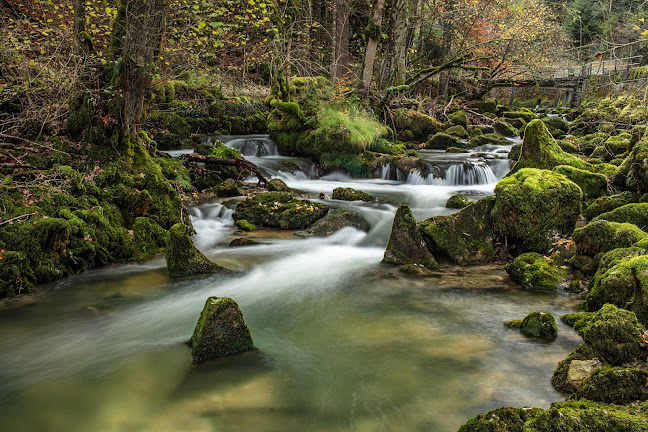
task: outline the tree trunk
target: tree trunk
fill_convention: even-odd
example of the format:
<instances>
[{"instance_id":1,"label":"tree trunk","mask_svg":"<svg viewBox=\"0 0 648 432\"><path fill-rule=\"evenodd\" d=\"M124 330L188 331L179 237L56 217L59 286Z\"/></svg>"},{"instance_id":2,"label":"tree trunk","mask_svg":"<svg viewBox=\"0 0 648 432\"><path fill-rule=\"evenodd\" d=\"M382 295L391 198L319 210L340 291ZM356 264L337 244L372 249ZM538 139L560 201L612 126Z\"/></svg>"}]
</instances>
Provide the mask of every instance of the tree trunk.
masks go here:
<instances>
[{"instance_id":1,"label":"tree trunk","mask_svg":"<svg viewBox=\"0 0 648 432\"><path fill-rule=\"evenodd\" d=\"M393 85L396 86L403 84L406 79L407 65L407 55L409 50L408 35L410 28L410 18L414 13L416 6L416 1L408 0L396 0L392 14L394 25L394 66Z\"/></svg>"},{"instance_id":2,"label":"tree trunk","mask_svg":"<svg viewBox=\"0 0 648 432\"><path fill-rule=\"evenodd\" d=\"M91 41L88 34L86 32L86 17L84 0L74 0L73 6L74 10L73 26L74 48L75 54L80 55L87 53L91 48Z\"/></svg>"},{"instance_id":3,"label":"tree trunk","mask_svg":"<svg viewBox=\"0 0 648 432\"><path fill-rule=\"evenodd\" d=\"M349 72L349 54L350 26L349 19L350 13L349 0L335 0L335 8L333 28L333 39L334 37L332 75L336 78L340 78Z\"/></svg>"},{"instance_id":4,"label":"tree trunk","mask_svg":"<svg viewBox=\"0 0 648 432\"><path fill-rule=\"evenodd\" d=\"M376 0L372 7L371 15L368 26L365 30L365 34L368 39L365 54L362 79L363 86L365 90L370 90L376 54L381 34L381 28L383 16L383 11L385 4L385 0Z\"/></svg>"},{"instance_id":5,"label":"tree trunk","mask_svg":"<svg viewBox=\"0 0 648 432\"><path fill-rule=\"evenodd\" d=\"M141 125L144 120L150 99L153 67L155 58L159 53L169 0L122 0L115 24L113 38L113 51L116 61L115 72L115 105L120 110L119 131L121 143L137 140Z\"/></svg>"},{"instance_id":6,"label":"tree trunk","mask_svg":"<svg viewBox=\"0 0 648 432\"><path fill-rule=\"evenodd\" d=\"M442 24L443 30L440 62L443 64L448 61L448 57L451 51L451 47L453 36L453 28L452 23L454 7L454 0L451 0L446 3L446 12ZM439 87L438 94L444 97L448 95L449 75L449 71L444 71L439 78Z\"/></svg>"}]
</instances>

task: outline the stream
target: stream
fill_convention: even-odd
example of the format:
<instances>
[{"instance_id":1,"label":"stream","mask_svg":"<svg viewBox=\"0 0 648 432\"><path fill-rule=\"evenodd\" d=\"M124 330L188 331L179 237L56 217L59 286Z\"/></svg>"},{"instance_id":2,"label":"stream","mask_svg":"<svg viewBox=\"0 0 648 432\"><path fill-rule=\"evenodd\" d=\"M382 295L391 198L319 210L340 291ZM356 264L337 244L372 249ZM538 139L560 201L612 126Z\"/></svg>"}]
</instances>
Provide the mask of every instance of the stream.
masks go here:
<instances>
[{"instance_id":1,"label":"stream","mask_svg":"<svg viewBox=\"0 0 648 432\"><path fill-rule=\"evenodd\" d=\"M278 177L313 201L324 192L326 205L357 210L372 226L367 233L347 227L326 238L302 238L291 232L264 230L248 233L237 232L231 216L237 200L222 200L190 209L196 246L220 265L243 272L234 276L218 275L170 280L163 256L144 263L113 265L58 281L39 294L34 305L0 311L0 430L28 432L145 431L455 431L471 416L504 405L545 407L562 398L549 383L555 367L581 340L557 318L575 309L577 302L565 293L535 293L522 290L498 265L463 267L447 264L433 277L412 277L399 272L396 266L380 264L398 203L409 203L417 220L454 212L443 207L449 196L460 192L473 200L492 194L496 183L508 172L507 146L487 146L462 155L422 150L421 156L439 168L440 176L396 172L390 167L383 167L383 179L356 180L339 173L319 177L311 162L279 155L267 136L219 137L262 168L268 177ZM230 296L240 304L258 350L193 367L189 348L185 345L208 296ZM534 310L554 313L560 334L554 341L534 341L502 326L503 321L522 317ZM348 202L329 199L334 187L358 188L379 198L373 202ZM230 240L243 236L256 239L259 245L230 248Z\"/></svg>"}]
</instances>

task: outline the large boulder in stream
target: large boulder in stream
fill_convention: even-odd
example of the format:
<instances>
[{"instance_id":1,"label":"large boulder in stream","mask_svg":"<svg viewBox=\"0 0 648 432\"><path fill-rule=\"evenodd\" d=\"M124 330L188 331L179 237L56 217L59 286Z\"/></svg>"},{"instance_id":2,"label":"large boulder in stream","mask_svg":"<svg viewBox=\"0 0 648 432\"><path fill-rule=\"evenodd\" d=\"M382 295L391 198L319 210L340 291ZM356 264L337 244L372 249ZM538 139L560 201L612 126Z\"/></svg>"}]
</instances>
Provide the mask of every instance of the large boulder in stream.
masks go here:
<instances>
[{"instance_id":1,"label":"large boulder in stream","mask_svg":"<svg viewBox=\"0 0 648 432\"><path fill-rule=\"evenodd\" d=\"M339 187L334 189L332 194L332 198L337 200L352 201L373 201L374 197L365 192L348 187Z\"/></svg>"},{"instance_id":2,"label":"large boulder in stream","mask_svg":"<svg viewBox=\"0 0 648 432\"><path fill-rule=\"evenodd\" d=\"M496 199L492 213L494 230L503 236L507 236L512 240L521 242L524 249L542 253L546 251L551 244L551 240L557 235L570 235L580 214L582 197L582 192L579 186L569 180L563 175L551 171L531 168L525 168L512 175L501 180L495 188Z\"/></svg>"},{"instance_id":3,"label":"large boulder in stream","mask_svg":"<svg viewBox=\"0 0 648 432\"><path fill-rule=\"evenodd\" d=\"M351 227L361 231L369 231L369 223L361 216L359 214L349 210L341 209L331 209L325 216L311 225L306 229L298 233L301 236L309 237L310 236L327 236L332 234L345 227Z\"/></svg>"},{"instance_id":4,"label":"large boulder in stream","mask_svg":"<svg viewBox=\"0 0 648 432\"><path fill-rule=\"evenodd\" d=\"M172 226L168 232L165 256L169 273L172 278L203 274L215 273L221 271L227 271L223 267L211 261L200 252L194 245L190 236L192 229L187 225L179 223Z\"/></svg>"},{"instance_id":5,"label":"large boulder in stream","mask_svg":"<svg viewBox=\"0 0 648 432\"><path fill-rule=\"evenodd\" d=\"M407 205L402 204L397 211L395 216L389 241L384 255L383 262L403 265L408 264L420 264L430 269L434 269L438 267L438 263L427 248L425 243L410 209Z\"/></svg>"},{"instance_id":6,"label":"large boulder in stream","mask_svg":"<svg viewBox=\"0 0 648 432\"><path fill-rule=\"evenodd\" d=\"M492 196L470 204L466 207L453 215L432 217L420 223L420 228L430 251L437 256L443 255L462 265L495 261L496 256L495 251L495 244L491 214L495 200Z\"/></svg>"},{"instance_id":7,"label":"large boulder in stream","mask_svg":"<svg viewBox=\"0 0 648 432\"><path fill-rule=\"evenodd\" d=\"M257 226L284 229L303 229L325 216L328 210L328 206L318 203L295 199L289 192L267 192L250 197L238 204L233 216L234 221L245 220Z\"/></svg>"},{"instance_id":8,"label":"large boulder in stream","mask_svg":"<svg viewBox=\"0 0 648 432\"><path fill-rule=\"evenodd\" d=\"M521 320L516 320L508 321L503 324L507 327L519 329L522 334L528 337L537 338L554 338L557 336L558 330L553 314L541 312L532 312Z\"/></svg>"},{"instance_id":9,"label":"large boulder in stream","mask_svg":"<svg viewBox=\"0 0 648 432\"><path fill-rule=\"evenodd\" d=\"M201 313L190 341L194 362L197 363L255 349L250 331L245 322L241 311L237 303L229 297L209 297Z\"/></svg>"},{"instance_id":10,"label":"large boulder in stream","mask_svg":"<svg viewBox=\"0 0 648 432\"><path fill-rule=\"evenodd\" d=\"M592 165L577 157L562 150L556 141L549 132L544 122L538 119L530 122L526 127L520 156L515 164L511 169L509 176L524 168L536 168L550 170L559 165L569 165L587 171L593 171Z\"/></svg>"},{"instance_id":11,"label":"large boulder in stream","mask_svg":"<svg viewBox=\"0 0 648 432\"><path fill-rule=\"evenodd\" d=\"M506 271L510 275L511 279L520 284L526 289L537 291L555 291L559 289L560 285L564 283L566 279L566 270L553 264L550 258L535 252L529 252L520 255L514 260L506 265Z\"/></svg>"}]
</instances>

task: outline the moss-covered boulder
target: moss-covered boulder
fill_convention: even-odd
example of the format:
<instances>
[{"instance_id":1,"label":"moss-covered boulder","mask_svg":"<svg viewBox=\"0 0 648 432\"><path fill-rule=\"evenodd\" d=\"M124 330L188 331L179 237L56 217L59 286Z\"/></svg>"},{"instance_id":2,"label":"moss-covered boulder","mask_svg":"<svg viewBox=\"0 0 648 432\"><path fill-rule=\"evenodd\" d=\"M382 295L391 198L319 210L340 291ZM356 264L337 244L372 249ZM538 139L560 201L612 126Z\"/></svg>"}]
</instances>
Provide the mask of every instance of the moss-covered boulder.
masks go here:
<instances>
[{"instance_id":1,"label":"moss-covered boulder","mask_svg":"<svg viewBox=\"0 0 648 432\"><path fill-rule=\"evenodd\" d=\"M253 231L257 229L256 225L255 225L251 223L245 219L240 219L235 221L235 225L241 230L246 232Z\"/></svg>"},{"instance_id":2,"label":"moss-covered boulder","mask_svg":"<svg viewBox=\"0 0 648 432\"><path fill-rule=\"evenodd\" d=\"M209 297L201 313L190 341L193 359L197 363L217 358L253 350L254 346L250 332L244 320L243 315L237 303L229 297Z\"/></svg>"},{"instance_id":3,"label":"moss-covered boulder","mask_svg":"<svg viewBox=\"0 0 648 432\"><path fill-rule=\"evenodd\" d=\"M574 389L578 389L584 381L593 375L597 371L602 368L602 363L597 359L592 359L590 360L572 360L569 364L567 375L567 383Z\"/></svg>"},{"instance_id":4,"label":"moss-covered boulder","mask_svg":"<svg viewBox=\"0 0 648 432\"><path fill-rule=\"evenodd\" d=\"M560 165L553 168L554 171L564 175L570 180L577 184L582 190L584 199L588 200L597 198L607 194L608 179L605 175L582 170L569 165Z\"/></svg>"},{"instance_id":5,"label":"moss-covered boulder","mask_svg":"<svg viewBox=\"0 0 648 432\"><path fill-rule=\"evenodd\" d=\"M267 187L268 191L285 192L290 192L291 190L282 179L276 178L269 180Z\"/></svg>"},{"instance_id":6,"label":"moss-covered boulder","mask_svg":"<svg viewBox=\"0 0 648 432\"><path fill-rule=\"evenodd\" d=\"M611 222L628 223L635 225L644 231L648 231L648 203L635 203L631 204L627 204L605 213L600 214L593 219L593 221L602 220L606 220Z\"/></svg>"},{"instance_id":7,"label":"moss-covered boulder","mask_svg":"<svg viewBox=\"0 0 648 432\"><path fill-rule=\"evenodd\" d=\"M569 165L587 171L593 171L593 167L588 163L578 157L563 151L549 132L544 123L540 120L535 120L528 124L525 130L524 139L522 145L520 157L512 168L509 174L512 174L524 168L537 168L550 170L559 165Z\"/></svg>"},{"instance_id":8,"label":"moss-covered boulder","mask_svg":"<svg viewBox=\"0 0 648 432\"><path fill-rule=\"evenodd\" d=\"M593 256L601 252L606 252L613 249L630 247L635 243L647 237L646 233L634 225L626 223L609 222L605 220L597 220L573 231L572 238L576 245L577 250L579 254L584 254Z\"/></svg>"},{"instance_id":9,"label":"moss-covered boulder","mask_svg":"<svg viewBox=\"0 0 648 432\"><path fill-rule=\"evenodd\" d=\"M546 124L549 129L557 129L566 134L569 130L569 124L562 118L558 116L553 116L551 117L543 117L541 120Z\"/></svg>"},{"instance_id":10,"label":"moss-covered boulder","mask_svg":"<svg viewBox=\"0 0 648 432\"><path fill-rule=\"evenodd\" d=\"M166 244L165 255L167 266L170 276L174 278L194 275L215 273L226 269L207 259L194 245L190 236L192 229L187 225L179 223L170 228L168 232Z\"/></svg>"},{"instance_id":11,"label":"moss-covered boulder","mask_svg":"<svg viewBox=\"0 0 648 432\"><path fill-rule=\"evenodd\" d=\"M401 108L394 112L392 116L397 137L400 141L408 141L423 142L427 139L429 135L439 132L442 128L441 123L427 115L413 109Z\"/></svg>"},{"instance_id":12,"label":"moss-covered boulder","mask_svg":"<svg viewBox=\"0 0 648 432\"><path fill-rule=\"evenodd\" d=\"M467 128L468 126L468 121L467 116L465 111L461 110L448 114L448 117L449 121L456 125L462 126L463 128Z\"/></svg>"},{"instance_id":13,"label":"moss-covered boulder","mask_svg":"<svg viewBox=\"0 0 648 432\"><path fill-rule=\"evenodd\" d=\"M460 194L455 194L450 197L446 202L445 207L447 208L458 209L462 209L468 206L470 203L469 199L464 196Z\"/></svg>"},{"instance_id":14,"label":"moss-covered boulder","mask_svg":"<svg viewBox=\"0 0 648 432\"><path fill-rule=\"evenodd\" d=\"M425 144L425 148L428 149L444 150L450 147L457 147L461 148L466 146L459 138L448 134L444 132L438 132L429 138Z\"/></svg>"},{"instance_id":15,"label":"moss-covered boulder","mask_svg":"<svg viewBox=\"0 0 648 432\"><path fill-rule=\"evenodd\" d=\"M519 118L523 119L526 123L530 123L533 119L538 119L537 115L531 111L527 109L522 109L518 111L507 111L502 114L504 118L511 119Z\"/></svg>"},{"instance_id":16,"label":"moss-covered boulder","mask_svg":"<svg viewBox=\"0 0 648 432\"><path fill-rule=\"evenodd\" d=\"M352 201L373 201L374 197L362 191L351 188L338 187L334 189L332 194L332 198L337 200Z\"/></svg>"},{"instance_id":17,"label":"moss-covered boulder","mask_svg":"<svg viewBox=\"0 0 648 432\"><path fill-rule=\"evenodd\" d=\"M530 252L521 255L511 262L506 265L506 271L510 275L511 279L520 284L526 289L537 291L555 291L566 281L566 270L553 264L550 259L538 253Z\"/></svg>"},{"instance_id":18,"label":"moss-covered boulder","mask_svg":"<svg viewBox=\"0 0 648 432\"><path fill-rule=\"evenodd\" d=\"M298 233L300 236L327 236L332 234L345 227L352 227L361 231L368 231L370 227L368 222L361 216L357 213L350 210L340 209L330 209L325 216L314 223L304 230Z\"/></svg>"},{"instance_id":19,"label":"moss-covered boulder","mask_svg":"<svg viewBox=\"0 0 648 432\"><path fill-rule=\"evenodd\" d=\"M645 135L632 149L627 157L618 169L614 179L615 184L627 187L630 190L642 194L648 192L648 135Z\"/></svg>"},{"instance_id":20,"label":"moss-covered boulder","mask_svg":"<svg viewBox=\"0 0 648 432\"><path fill-rule=\"evenodd\" d=\"M539 312L532 312L523 319L520 324L520 332L527 337L557 337L558 329L552 314Z\"/></svg>"},{"instance_id":21,"label":"moss-covered boulder","mask_svg":"<svg viewBox=\"0 0 648 432\"><path fill-rule=\"evenodd\" d=\"M552 376L551 381L552 386L558 391L571 393L578 387L569 382L569 368L573 361L591 361L593 360L605 362L605 359L599 359L599 354L594 350L590 344L584 343L579 345L558 364Z\"/></svg>"},{"instance_id":22,"label":"moss-covered boulder","mask_svg":"<svg viewBox=\"0 0 648 432\"><path fill-rule=\"evenodd\" d=\"M473 137L469 142L468 147L471 148L478 146L490 144L499 145L509 145L513 143L500 135L495 133L485 133L485 134Z\"/></svg>"},{"instance_id":23,"label":"moss-covered boulder","mask_svg":"<svg viewBox=\"0 0 648 432\"><path fill-rule=\"evenodd\" d=\"M643 432L648 431L648 417L643 409L604 404L585 400L560 403L555 403L548 409L529 420L524 427L524 432L609 432Z\"/></svg>"},{"instance_id":24,"label":"moss-covered boulder","mask_svg":"<svg viewBox=\"0 0 648 432\"><path fill-rule=\"evenodd\" d=\"M421 231L430 251L436 256L447 256L457 263L463 265L487 262L491 262L496 259L495 242L495 236L493 232L491 214L494 204L494 197L487 197L471 204L453 215L432 217L420 223Z\"/></svg>"},{"instance_id":25,"label":"moss-covered boulder","mask_svg":"<svg viewBox=\"0 0 648 432\"><path fill-rule=\"evenodd\" d=\"M648 303L648 255L635 256L630 252L630 257L617 259L615 264L602 274L593 277L586 299L589 310L596 310L608 303L633 311L641 322L648 324L648 311L646 307Z\"/></svg>"},{"instance_id":26,"label":"moss-covered boulder","mask_svg":"<svg viewBox=\"0 0 648 432\"><path fill-rule=\"evenodd\" d=\"M456 147L449 147L444 151L447 153L467 153L471 152L469 150Z\"/></svg>"},{"instance_id":27,"label":"moss-covered boulder","mask_svg":"<svg viewBox=\"0 0 648 432\"><path fill-rule=\"evenodd\" d=\"M618 194L607 196L602 196L590 204L585 211L585 216L590 220L603 213L609 212L624 205L638 202L639 200L636 194L628 191Z\"/></svg>"},{"instance_id":28,"label":"moss-covered boulder","mask_svg":"<svg viewBox=\"0 0 648 432\"><path fill-rule=\"evenodd\" d=\"M135 257L140 260L144 260L161 251L165 247L167 234L165 230L159 226L156 222L149 218L143 217L138 217L133 226L133 244Z\"/></svg>"},{"instance_id":29,"label":"moss-covered boulder","mask_svg":"<svg viewBox=\"0 0 648 432\"><path fill-rule=\"evenodd\" d=\"M230 247L234 247L249 246L261 244L259 242L253 239L249 238L237 238L232 240L229 244Z\"/></svg>"},{"instance_id":30,"label":"moss-covered boulder","mask_svg":"<svg viewBox=\"0 0 648 432\"><path fill-rule=\"evenodd\" d=\"M648 379L648 370L632 368L631 369L611 368L610 367L601 369L585 380L572 397L574 399L585 399L593 401L620 405L624 405L636 401L643 401L648 400L648 387L646 383Z\"/></svg>"},{"instance_id":31,"label":"moss-covered boulder","mask_svg":"<svg viewBox=\"0 0 648 432\"><path fill-rule=\"evenodd\" d=\"M525 423L543 411L538 408L526 408L502 407L490 411L484 414L480 414L472 418L459 428L459 432L523 432Z\"/></svg>"},{"instance_id":32,"label":"moss-covered boulder","mask_svg":"<svg viewBox=\"0 0 648 432\"><path fill-rule=\"evenodd\" d=\"M495 188L496 199L492 214L494 230L499 234L521 241L525 248L532 251L543 252L547 250L553 237L557 234L567 235L571 233L580 214L582 195L581 189L574 183L562 175L551 171L529 168L525 168L514 174L501 180Z\"/></svg>"},{"instance_id":33,"label":"moss-covered boulder","mask_svg":"<svg viewBox=\"0 0 648 432\"><path fill-rule=\"evenodd\" d=\"M577 322L584 320L589 320L593 314L592 312L576 312L575 313L563 314L560 318L562 322L571 327L575 327Z\"/></svg>"},{"instance_id":34,"label":"moss-covered boulder","mask_svg":"<svg viewBox=\"0 0 648 432\"><path fill-rule=\"evenodd\" d=\"M407 264L420 264L430 269L434 269L438 268L438 264L433 256L427 248L425 243L410 209L407 205L401 205L398 209L395 216L389 241L384 255L383 262L402 265Z\"/></svg>"},{"instance_id":35,"label":"moss-covered boulder","mask_svg":"<svg viewBox=\"0 0 648 432\"><path fill-rule=\"evenodd\" d=\"M578 333L587 343L591 345L595 352L601 356L612 365L621 365L632 362L638 359L641 352L643 330L634 313L626 310L620 309L613 305L607 304L597 311L583 327L577 329Z\"/></svg>"},{"instance_id":36,"label":"moss-covered boulder","mask_svg":"<svg viewBox=\"0 0 648 432\"><path fill-rule=\"evenodd\" d=\"M248 198L240 203L238 205L233 215L234 221L245 220L257 226L284 229L303 229L323 217L327 212L329 208L325 205L308 201L295 199L290 193L284 192L266 192Z\"/></svg>"},{"instance_id":37,"label":"moss-covered boulder","mask_svg":"<svg viewBox=\"0 0 648 432\"><path fill-rule=\"evenodd\" d=\"M445 130L445 133L456 137L462 139L466 139L470 138L468 133L464 127L460 125L455 125L450 127Z\"/></svg>"},{"instance_id":38,"label":"moss-covered boulder","mask_svg":"<svg viewBox=\"0 0 648 432\"><path fill-rule=\"evenodd\" d=\"M519 133L518 129L513 126L509 123L505 121L496 121L493 126L496 132L497 133L505 137L518 137Z\"/></svg>"}]
</instances>

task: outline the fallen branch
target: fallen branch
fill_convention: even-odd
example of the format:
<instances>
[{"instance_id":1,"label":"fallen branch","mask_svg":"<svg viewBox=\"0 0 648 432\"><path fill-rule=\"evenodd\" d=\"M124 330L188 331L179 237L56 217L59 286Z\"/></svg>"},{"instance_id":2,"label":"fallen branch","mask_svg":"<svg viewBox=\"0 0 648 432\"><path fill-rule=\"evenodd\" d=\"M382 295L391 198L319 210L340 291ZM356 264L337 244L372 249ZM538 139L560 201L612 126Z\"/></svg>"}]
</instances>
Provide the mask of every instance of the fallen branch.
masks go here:
<instances>
[{"instance_id":1,"label":"fallen branch","mask_svg":"<svg viewBox=\"0 0 648 432\"><path fill-rule=\"evenodd\" d=\"M5 224L9 224L13 222L22 218L27 218L30 216L37 214L37 212L32 212L34 213L31 213L20 215L8 220L0 222L0 226Z\"/></svg>"},{"instance_id":2,"label":"fallen branch","mask_svg":"<svg viewBox=\"0 0 648 432\"><path fill-rule=\"evenodd\" d=\"M268 184L268 180L263 175L257 165L244 158L240 157L233 159L205 156L197 154L184 154L180 157L182 161L203 163L216 165L233 166L237 166L252 172L257 176L259 185Z\"/></svg>"}]
</instances>

